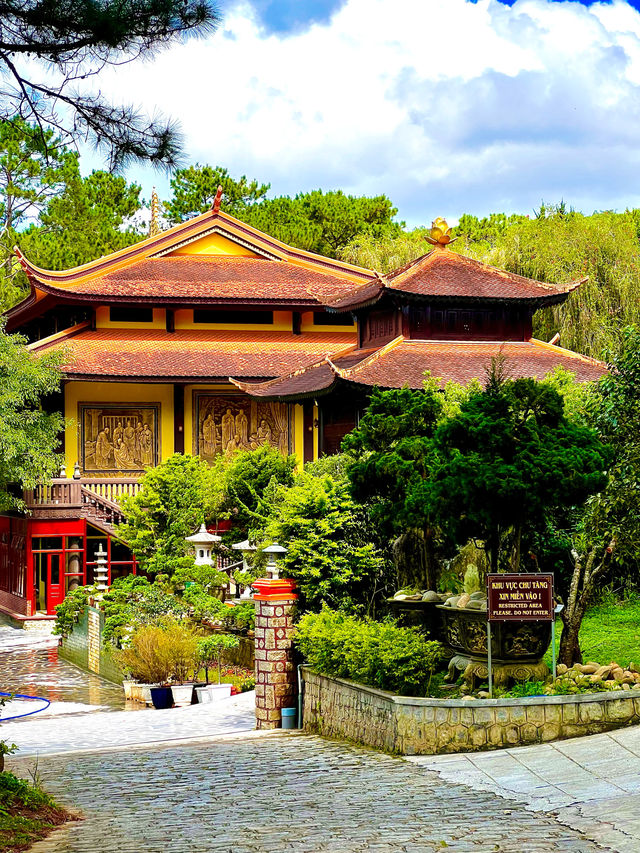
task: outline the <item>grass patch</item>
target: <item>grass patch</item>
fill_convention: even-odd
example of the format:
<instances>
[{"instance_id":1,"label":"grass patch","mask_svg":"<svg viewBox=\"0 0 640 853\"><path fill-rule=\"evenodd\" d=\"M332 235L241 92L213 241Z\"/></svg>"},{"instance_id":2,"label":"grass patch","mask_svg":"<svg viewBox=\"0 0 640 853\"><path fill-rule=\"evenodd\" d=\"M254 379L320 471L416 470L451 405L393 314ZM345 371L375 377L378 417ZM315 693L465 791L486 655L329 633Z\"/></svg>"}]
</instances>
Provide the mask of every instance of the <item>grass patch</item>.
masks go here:
<instances>
[{"instance_id":1,"label":"grass patch","mask_svg":"<svg viewBox=\"0 0 640 853\"><path fill-rule=\"evenodd\" d=\"M630 662L640 663L640 598L635 597L620 602L611 596L602 602L592 607L586 614L583 620L580 632L580 644L584 661L596 661L603 664L615 661L626 667ZM559 646L562 624L559 619L556 625L556 650ZM544 658L551 667L551 649Z\"/></svg>"},{"instance_id":2,"label":"grass patch","mask_svg":"<svg viewBox=\"0 0 640 853\"><path fill-rule=\"evenodd\" d=\"M0 772L0 850L4 853L13 853L26 850L35 842L49 834L56 826L76 818L58 804L40 788L25 781L8 772Z\"/></svg>"}]
</instances>

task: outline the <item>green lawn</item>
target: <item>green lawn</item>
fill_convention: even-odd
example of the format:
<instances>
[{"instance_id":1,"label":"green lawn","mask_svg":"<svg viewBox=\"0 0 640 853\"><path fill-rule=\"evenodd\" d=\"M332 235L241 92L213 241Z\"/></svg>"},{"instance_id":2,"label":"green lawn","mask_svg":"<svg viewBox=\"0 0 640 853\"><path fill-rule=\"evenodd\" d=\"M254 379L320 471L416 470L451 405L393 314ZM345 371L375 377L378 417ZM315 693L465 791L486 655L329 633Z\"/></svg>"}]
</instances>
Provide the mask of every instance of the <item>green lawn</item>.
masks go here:
<instances>
[{"instance_id":1,"label":"green lawn","mask_svg":"<svg viewBox=\"0 0 640 853\"><path fill-rule=\"evenodd\" d=\"M627 601L609 601L595 606L589 610L583 621L580 633L580 642L584 662L595 661L605 665L614 660L624 667L631 662L640 663L640 599L635 598ZM558 646L563 623L558 621L556 627L556 645ZM551 663L550 651L546 658L548 663Z\"/></svg>"}]
</instances>

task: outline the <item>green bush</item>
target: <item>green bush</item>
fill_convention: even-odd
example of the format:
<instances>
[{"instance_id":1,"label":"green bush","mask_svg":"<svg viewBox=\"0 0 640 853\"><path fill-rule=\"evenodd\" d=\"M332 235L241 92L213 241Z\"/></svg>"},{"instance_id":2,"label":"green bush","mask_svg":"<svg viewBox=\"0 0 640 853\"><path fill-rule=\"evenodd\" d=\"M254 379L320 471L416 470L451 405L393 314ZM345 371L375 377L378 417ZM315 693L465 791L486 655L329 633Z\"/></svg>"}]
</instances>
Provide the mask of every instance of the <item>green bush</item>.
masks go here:
<instances>
[{"instance_id":1,"label":"green bush","mask_svg":"<svg viewBox=\"0 0 640 853\"><path fill-rule=\"evenodd\" d=\"M445 649L439 642L426 640L416 629L399 627L393 622L378 622L366 619L361 620L325 607L320 613L307 613L297 626L296 641L309 666L318 673L344 678L403 695L425 695L432 673L444 659Z\"/></svg>"},{"instance_id":2,"label":"green bush","mask_svg":"<svg viewBox=\"0 0 640 853\"><path fill-rule=\"evenodd\" d=\"M52 632L55 635L60 635L64 637L70 634L83 612L86 605L88 604L89 598L97 592L96 586L81 586L69 592L65 598L60 604L56 606L56 620Z\"/></svg>"},{"instance_id":3,"label":"green bush","mask_svg":"<svg viewBox=\"0 0 640 853\"><path fill-rule=\"evenodd\" d=\"M138 628L131 637L131 644L127 649L116 650L114 654L118 663L138 681L146 684L164 683L170 679L180 684L186 680L189 673L194 671L197 665L197 639L191 630L177 623L162 626L146 625Z\"/></svg>"}]
</instances>

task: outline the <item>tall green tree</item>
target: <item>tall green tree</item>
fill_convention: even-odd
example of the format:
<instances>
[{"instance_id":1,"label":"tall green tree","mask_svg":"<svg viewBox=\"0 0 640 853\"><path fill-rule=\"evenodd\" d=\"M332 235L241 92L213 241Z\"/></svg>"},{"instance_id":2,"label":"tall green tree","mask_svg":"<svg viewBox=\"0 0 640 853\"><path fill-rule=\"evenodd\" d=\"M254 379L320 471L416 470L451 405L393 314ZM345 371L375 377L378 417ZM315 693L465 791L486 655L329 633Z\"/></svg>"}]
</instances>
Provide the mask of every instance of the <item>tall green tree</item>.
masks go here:
<instances>
[{"instance_id":1,"label":"tall green tree","mask_svg":"<svg viewBox=\"0 0 640 853\"><path fill-rule=\"evenodd\" d=\"M177 170L171 180L172 198L162 207L170 224L175 224L205 212L211 208L215 200L219 185L222 189L221 208L234 216L241 216L247 207L263 199L270 188L270 184L260 184L255 180L249 180L244 175L237 179L232 178L226 168L195 164L191 166Z\"/></svg>"},{"instance_id":2,"label":"tall green tree","mask_svg":"<svg viewBox=\"0 0 640 853\"><path fill-rule=\"evenodd\" d=\"M339 257L341 250L358 235L369 234L375 237L381 237L389 233L399 233L402 225L393 221L398 211L386 196L369 197L348 195L339 190L326 192L315 190L308 193L301 193L292 198L286 196L264 201L248 208L241 217L250 224L291 245L331 257Z\"/></svg>"},{"instance_id":3,"label":"tall green tree","mask_svg":"<svg viewBox=\"0 0 640 853\"><path fill-rule=\"evenodd\" d=\"M522 221L507 228L502 238L485 257L490 262L524 276L557 283L586 279L569 297L565 304L537 312L534 322L534 334L547 340L556 332L560 332L560 343L565 347L599 358L616 349L623 329L626 325L640 323L640 210L617 213L606 211L587 216L558 205L545 208L543 215Z\"/></svg>"},{"instance_id":4,"label":"tall green tree","mask_svg":"<svg viewBox=\"0 0 640 853\"><path fill-rule=\"evenodd\" d=\"M137 242L145 235L134 218L141 208L140 185L127 183L124 178L105 171L95 171L83 178L77 167L67 174L63 185L57 195L51 198L41 213L38 221L19 236L20 246L27 256L40 266L51 269L65 269L82 264Z\"/></svg>"},{"instance_id":5,"label":"tall green tree","mask_svg":"<svg viewBox=\"0 0 640 853\"><path fill-rule=\"evenodd\" d=\"M98 92L83 87L83 81L94 77L107 67L150 56L157 50L193 35L205 35L216 28L219 18L214 4L208 0L123 0L117 3L96 3L91 0L30 0L4 0L2 7L0 38L0 68L3 74L0 89L0 120L19 115L39 126L43 145L47 146L46 131L52 128L66 137L78 141L87 138L106 151L113 169L133 159L144 160L167 166L174 166L180 149L180 136L174 123L159 116L150 118L132 106L112 104Z\"/></svg>"},{"instance_id":6,"label":"tall green tree","mask_svg":"<svg viewBox=\"0 0 640 853\"><path fill-rule=\"evenodd\" d=\"M324 603L332 608L372 615L380 598L388 594L388 562L372 539L372 525L366 507L354 501L349 492L349 483L345 476L318 475L305 471L298 474L290 487L281 487L279 497L265 531L266 539L286 544L288 550L283 559L283 573L297 580L306 610L320 610Z\"/></svg>"},{"instance_id":7,"label":"tall green tree","mask_svg":"<svg viewBox=\"0 0 640 853\"><path fill-rule=\"evenodd\" d=\"M176 171L171 183L173 195L163 208L170 223L176 223L210 209L214 201L218 187L222 185L221 209L284 242L300 248L337 258L342 249L359 234L378 238L390 233L400 233L401 225L393 221L397 210L386 196L362 197L347 195L340 191L324 192L320 190L298 194L294 197L282 196L270 199L265 198L270 186L242 176L237 179L231 177L226 168L197 165Z\"/></svg>"},{"instance_id":8,"label":"tall green tree","mask_svg":"<svg viewBox=\"0 0 640 853\"><path fill-rule=\"evenodd\" d=\"M18 230L23 229L30 220L36 220L52 198L62 190L68 177L77 170L78 154L69 150L51 130L44 131L44 142L39 128L26 122L18 116L0 123L0 309L9 307L25 294L26 284L20 268L13 256L13 248L19 237Z\"/></svg>"},{"instance_id":9,"label":"tall green tree","mask_svg":"<svg viewBox=\"0 0 640 853\"><path fill-rule=\"evenodd\" d=\"M55 477L61 468L62 456L57 451L58 440L64 421L60 413L47 411L45 407L47 398L59 390L61 381L60 358L55 353L36 357L26 349L26 339L18 335L8 335L0 329L0 510L23 508L23 500L16 492L14 486L30 489Z\"/></svg>"}]
</instances>

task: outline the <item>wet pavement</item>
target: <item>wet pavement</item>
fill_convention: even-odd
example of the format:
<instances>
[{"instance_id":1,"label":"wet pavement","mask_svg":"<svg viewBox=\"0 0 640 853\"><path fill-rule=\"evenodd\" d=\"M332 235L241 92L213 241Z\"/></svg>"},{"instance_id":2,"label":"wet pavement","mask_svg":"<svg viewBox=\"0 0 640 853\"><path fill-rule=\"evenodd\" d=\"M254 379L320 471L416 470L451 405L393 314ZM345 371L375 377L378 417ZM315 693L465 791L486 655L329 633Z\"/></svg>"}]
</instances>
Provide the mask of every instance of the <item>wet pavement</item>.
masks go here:
<instances>
[{"instance_id":1,"label":"wet pavement","mask_svg":"<svg viewBox=\"0 0 640 853\"><path fill-rule=\"evenodd\" d=\"M51 701L51 705L43 713L48 715L64 713L79 713L99 710L123 710L127 708L134 710L142 707L134 703L125 703L122 688L84 671L58 657L58 638L0 624L0 692L18 693L43 697ZM10 716L12 712L8 704L2 711L2 717ZM15 704L16 712L22 713Z\"/></svg>"}]
</instances>

